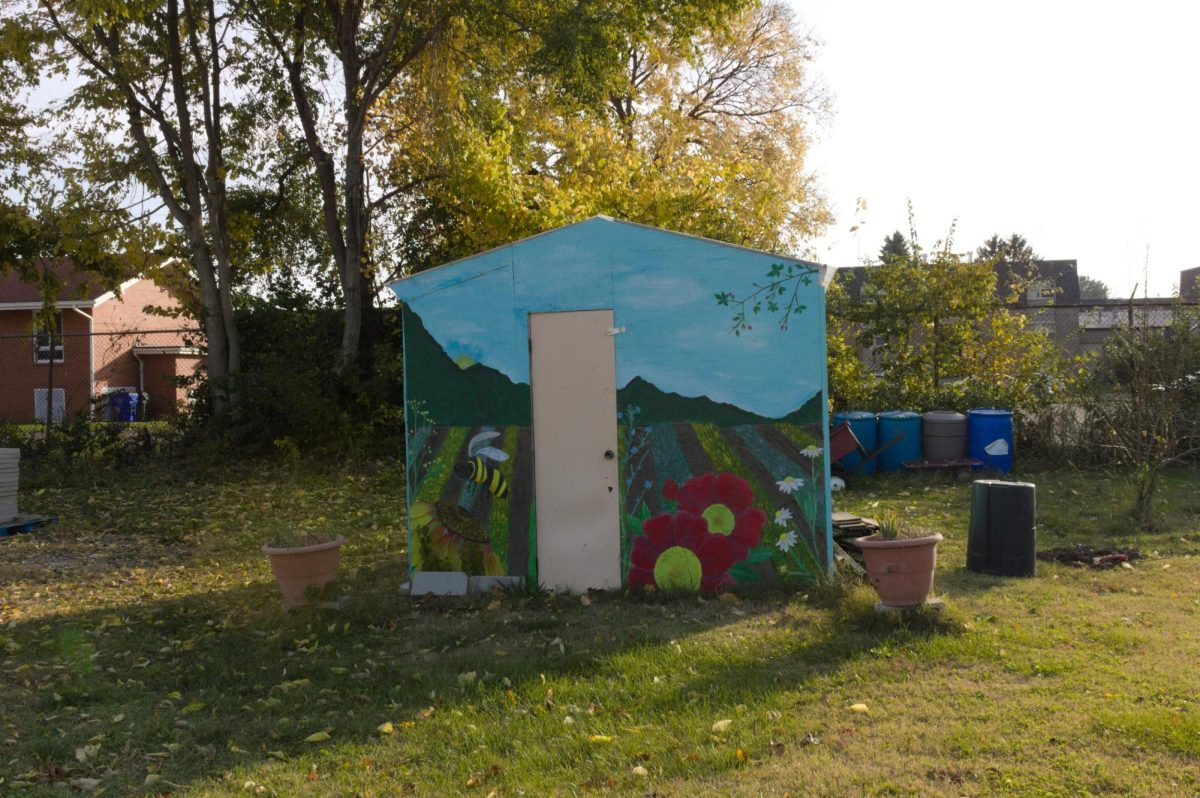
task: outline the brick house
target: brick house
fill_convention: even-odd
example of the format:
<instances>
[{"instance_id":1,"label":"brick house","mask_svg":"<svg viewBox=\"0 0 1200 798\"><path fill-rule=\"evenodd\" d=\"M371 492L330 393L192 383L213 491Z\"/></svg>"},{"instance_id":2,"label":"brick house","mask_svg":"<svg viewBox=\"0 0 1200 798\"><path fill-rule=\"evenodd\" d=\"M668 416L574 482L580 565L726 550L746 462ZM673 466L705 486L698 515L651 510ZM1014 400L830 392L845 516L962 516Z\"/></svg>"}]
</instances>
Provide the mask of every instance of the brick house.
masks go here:
<instances>
[{"instance_id":1,"label":"brick house","mask_svg":"<svg viewBox=\"0 0 1200 798\"><path fill-rule=\"evenodd\" d=\"M135 392L147 399L142 408L146 418L161 418L174 414L187 397L177 378L192 376L202 359L192 321L148 312L147 307L178 309L180 303L149 279L135 278L125 281L116 292L105 289L94 275L76 273L66 261L46 266L56 272L63 286L56 299L57 311L53 328L35 329L36 317L43 304L37 287L12 275L0 280L0 422L24 423L45 420L48 408L56 422L80 413L100 421L113 415L107 395L121 391Z\"/></svg>"}]
</instances>

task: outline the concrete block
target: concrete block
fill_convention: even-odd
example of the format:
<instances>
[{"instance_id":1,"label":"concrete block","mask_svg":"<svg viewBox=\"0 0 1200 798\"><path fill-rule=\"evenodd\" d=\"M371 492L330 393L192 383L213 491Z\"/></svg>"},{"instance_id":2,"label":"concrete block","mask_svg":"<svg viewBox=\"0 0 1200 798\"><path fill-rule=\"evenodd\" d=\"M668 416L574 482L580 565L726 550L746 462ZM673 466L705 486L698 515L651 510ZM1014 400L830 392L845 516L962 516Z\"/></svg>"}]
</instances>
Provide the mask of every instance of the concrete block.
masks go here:
<instances>
[{"instance_id":1,"label":"concrete block","mask_svg":"<svg viewBox=\"0 0 1200 798\"><path fill-rule=\"evenodd\" d=\"M468 576L462 572L446 572L418 571L413 576L410 596L423 596L431 593L437 596L465 596L468 591Z\"/></svg>"}]
</instances>

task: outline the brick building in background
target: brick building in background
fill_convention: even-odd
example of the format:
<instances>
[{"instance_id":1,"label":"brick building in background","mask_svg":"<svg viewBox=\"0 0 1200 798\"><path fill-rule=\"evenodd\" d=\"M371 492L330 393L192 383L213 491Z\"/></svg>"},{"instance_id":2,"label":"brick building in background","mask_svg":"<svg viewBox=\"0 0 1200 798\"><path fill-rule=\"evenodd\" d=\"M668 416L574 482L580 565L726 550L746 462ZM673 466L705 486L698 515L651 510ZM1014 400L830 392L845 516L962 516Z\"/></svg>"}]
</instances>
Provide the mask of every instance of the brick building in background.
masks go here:
<instances>
[{"instance_id":1,"label":"brick building in background","mask_svg":"<svg viewBox=\"0 0 1200 798\"><path fill-rule=\"evenodd\" d=\"M1200 267L1193 268L1181 271L1180 278L1180 298L1186 302L1200 302Z\"/></svg>"},{"instance_id":2,"label":"brick building in background","mask_svg":"<svg viewBox=\"0 0 1200 798\"><path fill-rule=\"evenodd\" d=\"M107 396L117 391L135 392L144 397L143 410L146 418L161 418L174 414L187 398L178 378L192 376L203 358L197 344L199 334L190 320L149 313L146 308L179 309L179 302L147 278L134 278L123 283L117 293L104 289L95 275L75 273L67 261L46 265L55 272L63 286L56 299L55 329L35 330L35 321L42 304L38 287L10 276L0 282L0 423L45 421L48 408L56 422L80 413L100 421L113 415Z\"/></svg>"}]
</instances>

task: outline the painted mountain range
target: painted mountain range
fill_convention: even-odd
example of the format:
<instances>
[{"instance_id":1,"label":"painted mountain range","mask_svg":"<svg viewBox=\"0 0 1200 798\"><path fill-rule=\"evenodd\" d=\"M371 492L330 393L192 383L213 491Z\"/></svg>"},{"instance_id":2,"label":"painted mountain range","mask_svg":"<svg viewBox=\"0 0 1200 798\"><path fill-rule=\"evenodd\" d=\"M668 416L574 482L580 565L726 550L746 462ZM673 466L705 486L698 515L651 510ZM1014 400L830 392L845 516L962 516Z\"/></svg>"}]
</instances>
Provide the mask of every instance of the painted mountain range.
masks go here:
<instances>
[{"instance_id":1,"label":"painted mountain range","mask_svg":"<svg viewBox=\"0 0 1200 798\"><path fill-rule=\"evenodd\" d=\"M463 366L455 362L428 331L417 313L406 307L403 316L405 358L411 363L420 363L420 368L407 369L406 395L421 397L430 411L435 425L472 427L482 425L531 426L531 396L529 384L515 382L498 370L480 363ZM639 375L618 390L617 403L620 408L634 406L638 408L637 423L641 425L686 421L727 427L768 423L779 421L797 424L821 423L820 394L815 395L781 419L766 418L728 403L717 402L705 396L691 397L664 391Z\"/></svg>"}]
</instances>

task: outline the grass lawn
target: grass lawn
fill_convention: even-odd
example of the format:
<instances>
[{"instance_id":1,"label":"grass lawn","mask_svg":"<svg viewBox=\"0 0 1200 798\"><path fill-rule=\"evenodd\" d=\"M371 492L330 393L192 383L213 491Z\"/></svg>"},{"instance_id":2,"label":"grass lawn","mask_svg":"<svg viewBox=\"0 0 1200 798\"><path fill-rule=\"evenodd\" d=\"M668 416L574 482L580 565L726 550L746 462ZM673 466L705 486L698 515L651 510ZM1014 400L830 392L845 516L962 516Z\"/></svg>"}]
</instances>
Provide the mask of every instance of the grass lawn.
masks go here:
<instances>
[{"instance_id":1,"label":"grass lawn","mask_svg":"<svg viewBox=\"0 0 1200 798\"><path fill-rule=\"evenodd\" d=\"M545 597L535 593L421 602L397 595L405 574L402 467L387 462L344 471L308 463L220 463L109 472L24 487L22 510L61 515L61 524L0 543L0 795L594 795L1163 795L1200 795L1200 473L1175 471L1163 487L1162 530L1146 534L1120 525L1124 482L1099 472L1023 474L1039 486L1040 547L1087 543L1136 546L1150 556L1129 568L1098 571L1041 563L1036 579L993 579L964 572L968 483L941 477L861 481L835 499L836 508L865 513L888 506L945 535L936 590L950 605L943 617L877 618L869 586L847 582L802 593L730 597L726 600ZM284 614L260 547L263 526L281 521L344 532L343 608Z\"/></svg>"}]
</instances>

